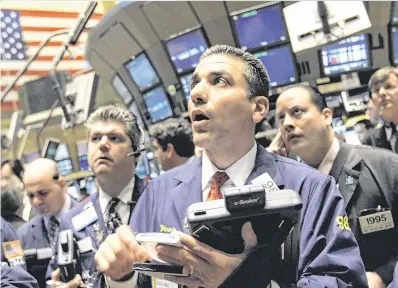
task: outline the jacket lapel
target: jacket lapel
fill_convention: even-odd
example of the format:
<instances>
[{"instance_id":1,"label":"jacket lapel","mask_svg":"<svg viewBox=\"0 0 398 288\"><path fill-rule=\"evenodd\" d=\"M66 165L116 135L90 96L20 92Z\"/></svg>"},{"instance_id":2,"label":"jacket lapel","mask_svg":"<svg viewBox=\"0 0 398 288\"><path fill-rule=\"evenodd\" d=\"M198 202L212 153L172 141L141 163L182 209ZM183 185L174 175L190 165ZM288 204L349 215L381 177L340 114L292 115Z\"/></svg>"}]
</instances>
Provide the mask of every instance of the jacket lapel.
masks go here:
<instances>
[{"instance_id":1,"label":"jacket lapel","mask_svg":"<svg viewBox=\"0 0 398 288\"><path fill-rule=\"evenodd\" d=\"M390 141L387 140L386 129L387 128L383 125L379 130L377 134L375 134L375 138L377 147L383 148L385 149L392 150L391 144Z\"/></svg>"},{"instance_id":2,"label":"jacket lapel","mask_svg":"<svg viewBox=\"0 0 398 288\"><path fill-rule=\"evenodd\" d=\"M334 162L344 162L343 168L341 170L338 180L339 189L343 197L345 205L346 209L352 197L357 189L359 183L360 175L360 171L362 159L358 154L353 151L353 147L348 145L344 143L341 143L341 147L339 152Z\"/></svg>"},{"instance_id":3,"label":"jacket lapel","mask_svg":"<svg viewBox=\"0 0 398 288\"><path fill-rule=\"evenodd\" d=\"M185 169L181 170L181 173L177 174L174 179L180 182L178 185L171 190L171 196L179 218L181 220L181 224L185 222L188 207L193 203L202 202L202 190L201 186L202 166L202 161L201 157L197 157L188 164Z\"/></svg>"},{"instance_id":4,"label":"jacket lapel","mask_svg":"<svg viewBox=\"0 0 398 288\"><path fill-rule=\"evenodd\" d=\"M90 205L91 202L96 211L98 219L94 222L88 225L84 228L85 233L92 239L95 240L95 244L97 249L98 249L103 240L106 238L107 234L107 230L104 223L103 216L101 212L99 201L99 194L95 193L92 198L91 201L86 204L86 205Z\"/></svg>"}]
</instances>

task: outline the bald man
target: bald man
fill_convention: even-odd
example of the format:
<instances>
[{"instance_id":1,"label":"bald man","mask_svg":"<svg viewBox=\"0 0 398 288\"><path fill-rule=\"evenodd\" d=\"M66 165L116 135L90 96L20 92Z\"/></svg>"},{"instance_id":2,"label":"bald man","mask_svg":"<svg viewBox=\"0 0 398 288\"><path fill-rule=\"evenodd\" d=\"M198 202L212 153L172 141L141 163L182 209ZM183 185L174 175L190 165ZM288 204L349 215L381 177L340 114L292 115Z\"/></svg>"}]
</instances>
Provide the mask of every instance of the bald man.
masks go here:
<instances>
[{"instance_id":1,"label":"bald man","mask_svg":"<svg viewBox=\"0 0 398 288\"><path fill-rule=\"evenodd\" d=\"M18 229L18 235L24 245L24 249L37 248L54 248L59 230L59 222L62 214L67 213L76 202L76 201L67 194L67 185L65 179L59 173L55 161L44 158L39 158L27 165L24 173L23 180L28 197L32 206L37 209L39 215L35 217Z\"/></svg>"}]
</instances>

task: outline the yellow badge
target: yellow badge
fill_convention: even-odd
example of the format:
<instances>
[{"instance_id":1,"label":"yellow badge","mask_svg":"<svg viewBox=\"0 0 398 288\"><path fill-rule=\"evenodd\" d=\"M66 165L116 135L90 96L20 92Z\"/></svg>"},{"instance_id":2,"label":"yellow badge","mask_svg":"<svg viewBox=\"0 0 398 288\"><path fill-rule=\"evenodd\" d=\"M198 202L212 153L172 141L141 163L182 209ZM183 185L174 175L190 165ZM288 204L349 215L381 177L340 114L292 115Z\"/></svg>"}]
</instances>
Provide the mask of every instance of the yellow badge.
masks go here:
<instances>
[{"instance_id":1,"label":"yellow badge","mask_svg":"<svg viewBox=\"0 0 398 288\"><path fill-rule=\"evenodd\" d=\"M338 225L341 230L346 230L351 231L351 229L350 229L348 220L347 216L338 216L336 219L336 221Z\"/></svg>"},{"instance_id":2,"label":"yellow badge","mask_svg":"<svg viewBox=\"0 0 398 288\"><path fill-rule=\"evenodd\" d=\"M161 224L160 227L160 232L170 233L173 232L177 231L177 229L173 227L174 228L171 228Z\"/></svg>"}]
</instances>

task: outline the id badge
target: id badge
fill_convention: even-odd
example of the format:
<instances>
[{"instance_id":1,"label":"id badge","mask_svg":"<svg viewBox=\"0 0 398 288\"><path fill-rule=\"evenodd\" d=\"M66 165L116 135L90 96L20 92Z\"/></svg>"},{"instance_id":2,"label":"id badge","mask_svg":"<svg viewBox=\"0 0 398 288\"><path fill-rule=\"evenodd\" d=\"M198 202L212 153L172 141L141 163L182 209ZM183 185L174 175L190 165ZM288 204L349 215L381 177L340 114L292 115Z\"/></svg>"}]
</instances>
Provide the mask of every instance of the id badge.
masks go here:
<instances>
[{"instance_id":1,"label":"id badge","mask_svg":"<svg viewBox=\"0 0 398 288\"><path fill-rule=\"evenodd\" d=\"M359 217L359 220L362 233L365 234L371 233L379 231L386 230L394 228L394 222L392 216L391 210L387 210L385 211L379 212Z\"/></svg>"},{"instance_id":2,"label":"id badge","mask_svg":"<svg viewBox=\"0 0 398 288\"><path fill-rule=\"evenodd\" d=\"M178 284L162 279L157 278L153 277L152 278L152 287L157 288L178 288Z\"/></svg>"},{"instance_id":3,"label":"id badge","mask_svg":"<svg viewBox=\"0 0 398 288\"><path fill-rule=\"evenodd\" d=\"M72 223L74 228L77 232L81 230L94 222L98 220L98 217L94 207L92 206L91 206L72 218Z\"/></svg>"}]
</instances>

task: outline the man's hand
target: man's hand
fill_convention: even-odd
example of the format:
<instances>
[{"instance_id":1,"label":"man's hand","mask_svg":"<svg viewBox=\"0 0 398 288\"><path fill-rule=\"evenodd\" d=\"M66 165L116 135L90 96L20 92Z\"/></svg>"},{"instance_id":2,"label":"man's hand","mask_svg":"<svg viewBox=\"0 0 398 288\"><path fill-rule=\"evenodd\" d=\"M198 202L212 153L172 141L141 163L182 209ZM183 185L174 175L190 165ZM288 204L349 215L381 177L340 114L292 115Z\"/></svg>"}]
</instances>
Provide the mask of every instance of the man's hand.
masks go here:
<instances>
[{"instance_id":1,"label":"man's hand","mask_svg":"<svg viewBox=\"0 0 398 288\"><path fill-rule=\"evenodd\" d=\"M377 273L373 272L366 272L366 274L368 282L369 288L386 288L386 286L383 281Z\"/></svg>"},{"instance_id":2,"label":"man's hand","mask_svg":"<svg viewBox=\"0 0 398 288\"><path fill-rule=\"evenodd\" d=\"M289 152L283 140L282 135L280 131L279 130L277 134L271 143L269 147L266 148L267 151L273 153L277 154L284 157L287 157Z\"/></svg>"},{"instance_id":3,"label":"man's hand","mask_svg":"<svg viewBox=\"0 0 398 288\"><path fill-rule=\"evenodd\" d=\"M227 254L212 248L183 233L178 233L181 239L181 243L186 248L179 248L166 245L157 245L156 249L158 253L159 258L167 262L182 265L191 271L191 275L187 277L169 276L165 276L165 279L182 285L203 287L210 288L216 288L222 284L242 262L245 255L249 250L257 245L257 238L249 221L242 226L242 235L245 245L245 249L242 254L234 255Z\"/></svg>"},{"instance_id":4,"label":"man's hand","mask_svg":"<svg viewBox=\"0 0 398 288\"><path fill-rule=\"evenodd\" d=\"M51 277L52 283L52 287L63 288L75 288L79 287L83 285L83 282L81 277L79 274L75 275L74 279L66 283L60 281L60 270L59 268L52 272Z\"/></svg>"},{"instance_id":5,"label":"man's hand","mask_svg":"<svg viewBox=\"0 0 398 288\"><path fill-rule=\"evenodd\" d=\"M136 242L134 234L129 226L123 225L117 229L116 233L109 235L101 245L95 255L95 261L97 266L97 270L104 273L107 276L114 280L118 280L122 278L133 271L133 263L138 262L145 262L151 259L145 249Z\"/></svg>"}]
</instances>

